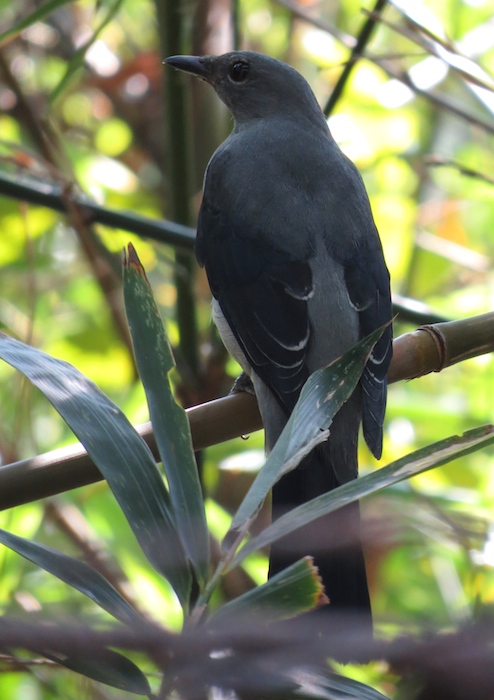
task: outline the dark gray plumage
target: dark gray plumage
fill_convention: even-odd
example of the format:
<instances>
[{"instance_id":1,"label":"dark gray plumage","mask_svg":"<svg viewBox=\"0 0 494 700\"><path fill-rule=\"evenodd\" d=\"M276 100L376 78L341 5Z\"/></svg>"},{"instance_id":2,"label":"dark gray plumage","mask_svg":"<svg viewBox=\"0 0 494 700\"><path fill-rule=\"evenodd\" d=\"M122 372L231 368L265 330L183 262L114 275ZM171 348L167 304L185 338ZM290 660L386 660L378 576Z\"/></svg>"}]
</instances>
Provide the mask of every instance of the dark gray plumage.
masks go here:
<instances>
[{"instance_id":1,"label":"dark gray plumage","mask_svg":"<svg viewBox=\"0 0 494 700\"><path fill-rule=\"evenodd\" d=\"M272 448L298 398L301 387L311 372L330 363L364 336L391 319L389 277L364 185L356 167L345 157L332 138L325 119L307 82L297 71L280 61L252 52L235 52L216 57L171 57L166 62L209 82L234 116L234 131L215 152L205 174L204 197L199 217L196 250L199 263L205 267L214 298L213 313L226 347L252 378L265 427L267 450ZM392 353L391 327L387 328L369 361L358 389L335 418L329 442L319 448L273 489L273 510L275 514L297 505L357 476L357 437L361 420L365 439L376 458L381 456L383 423L386 401L386 376ZM370 610L361 549L343 549L344 529L358 529L358 509L347 509L347 521L334 517L305 531L301 539L304 551L294 538L272 546L270 573L280 570L303 554L314 554L334 609ZM322 531L324 543L313 540ZM324 551L328 541L332 552Z\"/></svg>"}]
</instances>

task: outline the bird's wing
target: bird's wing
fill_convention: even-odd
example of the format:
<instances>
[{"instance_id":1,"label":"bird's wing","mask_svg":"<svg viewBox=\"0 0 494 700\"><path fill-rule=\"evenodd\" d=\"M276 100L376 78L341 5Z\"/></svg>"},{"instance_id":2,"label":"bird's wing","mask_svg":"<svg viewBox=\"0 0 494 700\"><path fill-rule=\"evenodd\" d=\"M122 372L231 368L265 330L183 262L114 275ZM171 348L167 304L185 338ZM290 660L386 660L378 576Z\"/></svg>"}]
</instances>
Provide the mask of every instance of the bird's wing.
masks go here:
<instances>
[{"instance_id":1,"label":"bird's wing","mask_svg":"<svg viewBox=\"0 0 494 700\"><path fill-rule=\"evenodd\" d=\"M257 236L250 226L248 236L236 216L234 221L229 208L215 207L208 198L206 190L199 217L196 252L199 263L205 267L211 289L237 341L254 371L271 390L287 413L293 409L301 387L309 374L305 363L309 336L308 301L312 293L312 274L308 262L296 259L291 251L273 247L262 235Z\"/></svg>"},{"instance_id":2,"label":"bird's wing","mask_svg":"<svg viewBox=\"0 0 494 700\"><path fill-rule=\"evenodd\" d=\"M364 337L378 328L391 321L392 315L390 292L389 274L384 261L377 231L373 230L369 236L361 239L360 244L354 255L345 265L345 279L351 303L359 313L360 335ZM363 395L362 400L362 420L364 437L370 449L377 458L381 457L382 447L382 430L386 405L387 387L386 378L392 355L392 328L389 324L372 352L361 379Z\"/></svg>"}]
</instances>

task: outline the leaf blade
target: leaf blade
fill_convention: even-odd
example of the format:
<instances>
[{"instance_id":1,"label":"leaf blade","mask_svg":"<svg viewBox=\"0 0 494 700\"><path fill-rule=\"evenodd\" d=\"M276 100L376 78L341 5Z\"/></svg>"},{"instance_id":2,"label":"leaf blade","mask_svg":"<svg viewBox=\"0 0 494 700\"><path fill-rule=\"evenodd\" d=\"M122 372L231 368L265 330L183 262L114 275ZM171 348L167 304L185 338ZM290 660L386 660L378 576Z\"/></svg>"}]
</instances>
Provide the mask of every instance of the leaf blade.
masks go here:
<instances>
[{"instance_id":1,"label":"leaf blade","mask_svg":"<svg viewBox=\"0 0 494 700\"><path fill-rule=\"evenodd\" d=\"M89 380L70 364L52 357L0 332L0 357L27 376L52 404L76 435L106 480L125 515L144 553L154 568L169 580L183 605L187 605L190 596L191 576L182 546L178 537L165 485L149 448L118 407Z\"/></svg>"},{"instance_id":2,"label":"leaf blade","mask_svg":"<svg viewBox=\"0 0 494 700\"><path fill-rule=\"evenodd\" d=\"M371 687L355 680L329 672L325 675L318 669L303 668L287 674L300 685L295 692L288 696L302 700L390 700L385 696Z\"/></svg>"},{"instance_id":3,"label":"leaf blade","mask_svg":"<svg viewBox=\"0 0 494 700\"><path fill-rule=\"evenodd\" d=\"M287 619L312 610L319 606L327 604L328 600L324 593L324 588L317 569L313 562L312 557L305 557L271 578L265 583L247 592L222 606L211 618L211 622L234 620L243 616L251 618L253 616L269 622Z\"/></svg>"},{"instance_id":4,"label":"leaf blade","mask_svg":"<svg viewBox=\"0 0 494 700\"><path fill-rule=\"evenodd\" d=\"M353 392L360 378L372 349L383 333L384 327L376 330L327 367L316 371L309 378L303 388L298 401L281 435L263 467L257 476L241 504L223 541L222 547L224 551L235 545L244 535L265 499L269 491L282 475L294 469L305 455L319 442L328 437L321 431L327 431L335 414Z\"/></svg>"},{"instance_id":5,"label":"leaf blade","mask_svg":"<svg viewBox=\"0 0 494 700\"><path fill-rule=\"evenodd\" d=\"M101 33L118 12L123 0L117 0L109 9L107 13L99 25L87 41L75 51L68 64L64 74L49 96L49 101L52 106L56 101L78 70L83 67L86 54L91 47L96 41Z\"/></svg>"},{"instance_id":6,"label":"leaf blade","mask_svg":"<svg viewBox=\"0 0 494 700\"><path fill-rule=\"evenodd\" d=\"M64 5L75 0L48 0L48 1L32 12L26 17L18 22L17 24L0 34L0 45L9 39L17 35L33 24L40 21L45 17Z\"/></svg>"},{"instance_id":7,"label":"leaf blade","mask_svg":"<svg viewBox=\"0 0 494 700\"><path fill-rule=\"evenodd\" d=\"M139 668L133 662L123 655L110 649L101 648L96 650L94 655L76 656L72 655L64 656L59 652L50 652L42 651L43 655L61 665L92 680L100 682L106 685L138 695L150 696L151 690L148 680Z\"/></svg>"},{"instance_id":8,"label":"leaf blade","mask_svg":"<svg viewBox=\"0 0 494 700\"><path fill-rule=\"evenodd\" d=\"M347 483L294 509L274 522L258 535L247 542L226 567L227 572L239 564L251 553L293 532L301 527L350 503L398 482L449 462L494 442L494 426L488 425L468 431L460 437L454 436L430 445L400 459L374 472Z\"/></svg>"},{"instance_id":9,"label":"leaf blade","mask_svg":"<svg viewBox=\"0 0 494 700\"><path fill-rule=\"evenodd\" d=\"M21 537L0 529L0 542L33 563L47 571L88 597L114 617L123 623L129 625L144 624L144 620L138 613L101 574L85 563L51 548Z\"/></svg>"},{"instance_id":10,"label":"leaf blade","mask_svg":"<svg viewBox=\"0 0 494 700\"><path fill-rule=\"evenodd\" d=\"M138 369L146 394L156 442L168 482L170 497L180 536L201 587L207 582L209 569L209 538L201 486L193 450L189 422L185 412L176 402L171 390L168 374L175 365L171 349L146 274L131 243L124 261L124 294L126 310Z\"/></svg>"}]
</instances>

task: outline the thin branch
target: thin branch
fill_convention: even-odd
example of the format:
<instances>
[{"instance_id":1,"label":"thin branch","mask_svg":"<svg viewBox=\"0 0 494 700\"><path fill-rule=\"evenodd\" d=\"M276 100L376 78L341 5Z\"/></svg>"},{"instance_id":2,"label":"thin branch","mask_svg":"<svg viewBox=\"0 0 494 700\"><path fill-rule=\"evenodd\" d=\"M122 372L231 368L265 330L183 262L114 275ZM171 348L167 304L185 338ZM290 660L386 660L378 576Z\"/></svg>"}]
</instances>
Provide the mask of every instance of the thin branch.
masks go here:
<instances>
[{"instance_id":1,"label":"thin branch","mask_svg":"<svg viewBox=\"0 0 494 700\"><path fill-rule=\"evenodd\" d=\"M461 175L484 182L490 185L494 185L494 177L488 175L465 165L457 161L439 156L433 155L425 158L425 164L429 167L449 167L457 170Z\"/></svg>"},{"instance_id":2,"label":"thin branch","mask_svg":"<svg viewBox=\"0 0 494 700\"><path fill-rule=\"evenodd\" d=\"M368 12L364 9L365 14L370 17L374 16L375 20L386 26L410 41L416 44L422 48L430 55L434 56L445 62L448 66L452 70L465 80L493 93L494 91L494 84L490 76L477 65L473 60L466 57L461 54L451 45L438 37L425 28L415 22L413 24L417 31L402 27L395 23L378 16L373 12ZM465 64L471 65L478 75L464 68ZM407 23L413 21L406 15ZM462 61L463 67L458 65L458 61ZM478 77L481 72L484 78ZM426 34L428 38L426 38L421 34ZM453 60L452 57L456 57L458 60Z\"/></svg>"},{"instance_id":3,"label":"thin branch","mask_svg":"<svg viewBox=\"0 0 494 700\"><path fill-rule=\"evenodd\" d=\"M195 240L195 229L168 220L157 220L130 213L112 210L96 204L84 196L77 196L71 193L70 199L74 206L80 207L82 213L90 223L97 223L117 229L121 229L145 238L176 247L186 251L192 251ZM30 179L24 179L15 178L5 173L0 173L0 194L20 200L43 206L67 215L67 199L60 186L44 183Z\"/></svg>"},{"instance_id":4,"label":"thin branch","mask_svg":"<svg viewBox=\"0 0 494 700\"><path fill-rule=\"evenodd\" d=\"M312 695L319 685L324 692L322 697L329 697L328 688L341 679L328 671L326 658L340 658L346 654L361 663L379 659L387 661L394 671L409 677L421 690L420 698L453 698L457 700L492 698L494 690L493 647L494 630L489 620L461 627L446 634L442 631L436 634L424 629L418 634L383 640L369 640L363 635L357 616L330 616L317 619L317 629L323 628L323 634L315 634L315 617L306 615L282 623L266 624L265 618L229 618L227 624L210 624L187 628L180 634L172 634L151 625L133 629L117 625L107 629L95 629L69 619L51 622L4 617L0 625L2 649L50 650L67 655L95 657L101 649L111 648L141 651L154 657L160 655L165 673L174 680L178 697L203 697L205 686L222 688L227 683L241 697L284 697L294 685L301 688L301 696ZM229 650L220 657L218 650ZM341 686L336 693L341 696Z\"/></svg>"},{"instance_id":5,"label":"thin branch","mask_svg":"<svg viewBox=\"0 0 494 700\"><path fill-rule=\"evenodd\" d=\"M408 74L391 66L390 57L385 58L368 53L358 58L363 58L378 66L391 77L396 79L404 84L417 95L425 98L436 107L450 112L469 123L482 129L492 134L494 133L494 125L463 109L460 104L452 101L443 95L435 94L419 88L414 84ZM297 16L308 23L337 38L346 46L352 49L352 56L356 53L354 40L350 41L341 39L334 31L333 27L323 20L314 17L299 7L294 5L288 0L276 0L277 3L286 7ZM334 100L333 92L330 101ZM352 63L352 57L348 60ZM342 73L340 80L344 77Z\"/></svg>"},{"instance_id":6,"label":"thin branch","mask_svg":"<svg viewBox=\"0 0 494 700\"><path fill-rule=\"evenodd\" d=\"M447 97L443 94L439 94L417 87L407 72L396 69L390 66L390 62L386 59L371 59L368 55L367 58L383 69L389 76L398 80L406 86L417 95L425 98L435 106L453 114L471 124L484 130L490 134L494 134L494 123L488 122L462 108L462 104Z\"/></svg>"},{"instance_id":7,"label":"thin branch","mask_svg":"<svg viewBox=\"0 0 494 700\"><path fill-rule=\"evenodd\" d=\"M327 102L323 112L328 117L332 112L336 104L340 98L351 74L357 62L363 55L365 48L369 41L376 24L379 22L380 14L386 5L388 0L377 0L374 8L367 18L362 27L349 59Z\"/></svg>"},{"instance_id":8,"label":"thin branch","mask_svg":"<svg viewBox=\"0 0 494 700\"><path fill-rule=\"evenodd\" d=\"M85 562L102 575L134 609L139 610L140 615L145 618L147 614L139 608L135 599L128 594L128 580L116 559L109 557L109 552L103 548L102 541L94 536L88 523L81 511L71 504L62 505L52 500L47 500L45 507L45 514L48 522L52 523L74 546L81 554Z\"/></svg>"},{"instance_id":9,"label":"thin branch","mask_svg":"<svg viewBox=\"0 0 494 700\"><path fill-rule=\"evenodd\" d=\"M444 323L450 320L442 315L437 313L425 303L415 299L393 292L392 299L393 315L397 315L397 320L401 323L409 323L418 326L431 324Z\"/></svg>"},{"instance_id":10,"label":"thin branch","mask_svg":"<svg viewBox=\"0 0 494 700\"><path fill-rule=\"evenodd\" d=\"M438 372L447 367L470 358L494 351L494 311L486 314L462 320L424 326L411 333L404 334L394 341L394 354L388 377L389 383L416 378L432 372ZM0 511L9 508L102 480L102 476L81 445L74 445L5 466L0 469ZM187 413L190 423L194 449L198 450L260 429L262 424L255 397L246 393L229 396L188 409ZM136 428L158 459L151 423L146 423Z\"/></svg>"},{"instance_id":11,"label":"thin branch","mask_svg":"<svg viewBox=\"0 0 494 700\"><path fill-rule=\"evenodd\" d=\"M39 118L32 109L30 103L26 98L15 76L11 70L8 62L5 57L3 50L0 49L0 70L3 74L4 80L8 86L16 96L25 125L34 143L46 161L52 163L55 161L53 147L47 134Z\"/></svg>"},{"instance_id":12,"label":"thin branch","mask_svg":"<svg viewBox=\"0 0 494 700\"><path fill-rule=\"evenodd\" d=\"M130 213L112 210L93 203L87 197L62 194L62 188L32 180L21 180L0 172L0 194L46 207L62 213L67 213L67 197L70 196L70 202L80 210L80 214L94 223L98 223L117 229L124 230L139 236L178 248L185 252L192 253L195 241L195 232L193 228L165 220L157 220ZM417 325L421 324L441 322L446 320L418 301L395 295L393 306L395 313L399 313L399 320Z\"/></svg>"}]
</instances>

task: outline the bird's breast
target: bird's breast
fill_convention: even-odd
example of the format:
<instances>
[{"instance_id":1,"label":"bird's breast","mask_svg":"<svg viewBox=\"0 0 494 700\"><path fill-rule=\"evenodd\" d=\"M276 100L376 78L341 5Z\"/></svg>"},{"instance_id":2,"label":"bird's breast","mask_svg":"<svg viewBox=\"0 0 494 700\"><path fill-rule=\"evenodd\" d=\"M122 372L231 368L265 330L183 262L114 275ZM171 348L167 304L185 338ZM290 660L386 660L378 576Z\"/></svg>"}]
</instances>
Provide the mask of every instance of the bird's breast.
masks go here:
<instances>
[{"instance_id":1,"label":"bird's breast","mask_svg":"<svg viewBox=\"0 0 494 700\"><path fill-rule=\"evenodd\" d=\"M245 373L251 376L251 367L238 343L236 338L221 309L219 302L213 298L212 303L212 314L214 322L220 334L223 344L229 353L239 364Z\"/></svg>"}]
</instances>

